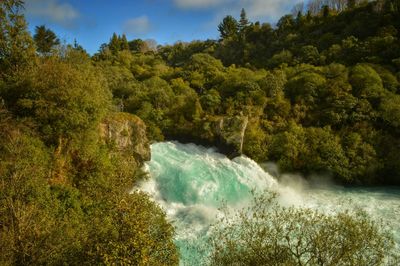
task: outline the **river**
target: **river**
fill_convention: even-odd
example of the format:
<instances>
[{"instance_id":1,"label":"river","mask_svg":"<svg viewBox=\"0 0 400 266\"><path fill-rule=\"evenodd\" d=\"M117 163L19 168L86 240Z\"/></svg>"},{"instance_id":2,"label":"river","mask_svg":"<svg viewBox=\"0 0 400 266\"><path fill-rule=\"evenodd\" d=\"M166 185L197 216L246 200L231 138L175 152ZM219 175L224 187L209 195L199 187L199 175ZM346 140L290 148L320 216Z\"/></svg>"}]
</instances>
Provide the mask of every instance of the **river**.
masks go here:
<instances>
[{"instance_id":1,"label":"river","mask_svg":"<svg viewBox=\"0 0 400 266\"><path fill-rule=\"evenodd\" d=\"M272 163L263 168L250 159L243 156L232 160L210 148L189 144L183 144L176 142L162 142L151 145L152 159L145 166L151 177L140 185L140 189L149 193L154 200L165 210L168 218L176 228L176 243L180 249L182 265L193 260L200 260L195 256L200 256L193 247L200 242L206 235L210 225L222 214L219 209L223 204L233 210L242 208L248 204L252 197L252 191L261 192L267 190L277 192L280 204L305 208L310 208L329 213L347 209L361 208L367 212L372 219L383 222L388 225L393 234L398 247L400 246L400 187L362 188L346 188L334 185L327 182L311 185L300 177L291 175L282 176L279 183L269 172L277 172Z\"/></svg>"}]
</instances>

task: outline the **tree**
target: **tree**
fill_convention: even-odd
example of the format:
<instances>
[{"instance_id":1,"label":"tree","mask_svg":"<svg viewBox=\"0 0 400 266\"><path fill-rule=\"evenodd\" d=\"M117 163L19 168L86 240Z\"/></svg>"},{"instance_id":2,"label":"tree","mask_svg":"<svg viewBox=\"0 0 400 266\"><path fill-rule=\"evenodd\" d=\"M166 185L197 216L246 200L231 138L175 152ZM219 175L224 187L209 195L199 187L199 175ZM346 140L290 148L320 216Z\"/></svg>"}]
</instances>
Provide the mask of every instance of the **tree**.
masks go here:
<instances>
[{"instance_id":1,"label":"tree","mask_svg":"<svg viewBox=\"0 0 400 266\"><path fill-rule=\"evenodd\" d=\"M213 89L212 89L208 91L203 95L200 97L201 104L204 108L205 109L212 114L219 108L221 103L221 99L220 95L217 90Z\"/></svg>"},{"instance_id":2,"label":"tree","mask_svg":"<svg viewBox=\"0 0 400 266\"><path fill-rule=\"evenodd\" d=\"M355 8L356 4L356 0L348 0L347 3L347 5L348 9L352 9Z\"/></svg>"},{"instance_id":3,"label":"tree","mask_svg":"<svg viewBox=\"0 0 400 266\"><path fill-rule=\"evenodd\" d=\"M300 54L302 62L309 63L309 64L318 65L320 60L320 57L319 52L317 48L311 45L307 45L300 48Z\"/></svg>"},{"instance_id":4,"label":"tree","mask_svg":"<svg viewBox=\"0 0 400 266\"><path fill-rule=\"evenodd\" d=\"M128 44L129 46L129 50L133 52L140 52L144 53L146 49L146 43L141 39L135 39L131 41L130 40Z\"/></svg>"},{"instance_id":5,"label":"tree","mask_svg":"<svg viewBox=\"0 0 400 266\"><path fill-rule=\"evenodd\" d=\"M152 39L147 39L145 40L146 48L146 52L156 52L157 50L157 44L156 40Z\"/></svg>"},{"instance_id":6,"label":"tree","mask_svg":"<svg viewBox=\"0 0 400 266\"><path fill-rule=\"evenodd\" d=\"M378 99L384 96L385 92L382 80L378 73L371 67L365 64L358 64L352 68L350 75L350 82L353 88L353 94L361 98L365 98L369 100Z\"/></svg>"},{"instance_id":7,"label":"tree","mask_svg":"<svg viewBox=\"0 0 400 266\"><path fill-rule=\"evenodd\" d=\"M236 19L229 15L227 15L219 25L218 28L222 40L231 40L236 38L238 33L239 27L239 25Z\"/></svg>"},{"instance_id":8,"label":"tree","mask_svg":"<svg viewBox=\"0 0 400 266\"><path fill-rule=\"evenodd\" d=\"M4 0L0 2L0 77L13 72L21 68L31 65L35 58L33 42L32 39L27 30L27 25L24 17L21 11L23 8L23 0Z\"/></svg>"},{"instance_id":9,"label":"tree","mask_svg":"<svg viewBox=\"0 0 400 266\"><path fill-rule=\"evenodd\" d=\"M293 28L294 23L295 25L293 17L290 15L286 15L282 17L281 17L278 22L277 25L279 34L280 33L284 33Z\"/></svg>"},{"instance_id":10,"label":"tree","mask_svg":"<svg viewBox=\"0 0 400 266\"><path fill-rule=\"evenodd\" d=\"M288 64L292 63L293 59L293 57L292 53L288 50L282 50L282 51L275 54L268 60L268 64L272 67L276 67L282 64Z\"/></svg>"},{"instance_id":11,"label":"tree","mask_svg":"<svg viewBox=\"0 0 400 266\"><path fill-rule=\"evenodd\" d=\"M304 17L302 12L300 10L297 14L296 18L295 22L296 20L296 25L299 26L301 26L304 20Z\"/></svg>"},{"instance_id":12,"label":"tree","mask_svg":"<svg viewBox=\"0 0 400 266\"><path fill-rule=\"evenodd\" d=\"M290 79L287 83L285 92L289 99L294 103L306 103L310 105L314 103L318 97L319 93L326 83L326 79L321 75L317 73L317 71L313 72L313 71L303 72L299 71L300 72Z\"/></svg>"},{"instance_id":13,"label":"tree","mask_svg":"<svg viewBox=\"0 0 400 266\"><path fill-rule=\"evenodd\" d=\"M304 10L304 2L300 2L295 5L294 6L291 11L292 16L295 17L293 16L298 16L299 14L303 14Z\"/></svg>"},{"instance_id":14,"label":"tree","mask_svg":"<svg viewBox=\"0 0 400 266\"><path fill-rule=\"evenodd\" d=\"M67 259L76 256L76 251L80 249L81 245L79 237L82 233L83 221L76 223L76 217L80 215L75 204L70 201L70 205L66 208L53 193L56 188L50 186L48 177L51 167L50 152L40 139L26 127L14 121L9 117L0 117L0 240L0 265L51 265L68 263L75 264Z\"/></svg>"},{"instance_id":15,"label":"tree","mask_svg":"<svg viewBox=\"0 0 400 266\"><path fill-rule=\"evenodd\" d=\"M60 42L55 33L51 30L46 28L44 24L40 26L36 26L35 31L34 39L37 49L38 52L44 55L48 55L52 50L55 46L60 44Z\"/></svg>"},{"instance_id":16,"label":"tree","mask_svg":"<svg viewBox=\"0 0 400 266\"><path fill-rule=\"evenodd\" d=\"M113 34L109 42L108 47L113 54L116 54L119 50L120 52L121 47L120 42L120 38L116 35L118 34L114 33Z\"/></svg>"},{"instance_id":17,"label":"tree","mask_svg":"<svg viewBox=\"0 0 400 266\"><path fill-rule=\"evenodd\" d=\"M123 50L128 50L130 49L129 44L128 42L125 34L124 33L120 39L120 49Z\"/></svg>"},{"instance_id":18,"label":"tree","mask_svg":"<svg viewBox=\"0 0 400 266\"><path fill-rule=\"evenodd\" d=\"M178 265L178 254L177 249L172 240L174 230L172 226L166 221L164 212L155 204L149 198L146 194L137 192L126 195L109 209L110 214L107 214L106 219L101 219L102 214L92 223L96 225L92 228L99 231L94 233L94 239L88 241L92 242L88 252L91 256L92 262L87 264L103 265ZM95 224L98 219L102 222Z\"/></svg>"},{"instance_id":19,"label":"tree","mask_svg":"<svg viewBox=\"0 0 400 266\"><path fill-rule=\"evenodd\" d=\"M249 208L245 208L233 214L226 212L225 217L212 227L209 242L210 249L205 262L209 265L339 265L382 265L386 259L396 259L393 237L380 226L376 224L362 211L353 212L345 211L330 215L321 213L311 209L303 209L292 207L283 207L278 204L275 196L265 191L264 195L256 195Z\"/></svg>"},{"instance_id":20,"label":"tree","mask_svg":"<svg viewBox=\"0 0 400 266\"><path fill-rule=\"evenodd\" d=\"M395 128L400 129L400 95L394 94L389 94L387 97L383 98L381 103L380 106L380 114L383 120L390 125Z\"/></svg>"},{"instance_id":21,"label":"tree","mask_svg":"<svg viewBox=\"0 0 400 266\"><path fill-rule=\"evenodd\" d=\"M104 83L103 79L91 65L72 65L69 63L61 62L57 59L49 58L37 66L34 71L25 73L25 80L15 85L8 99L13 111L20 117L31 117L38 123L42 133L50 144L66 145L65 141L76 137L88 130L92 130L96 128L100 120L108 109L110 102L110 93Z\"/></svg>"},{"instance_id":22,"label":"tree","mask_svg":"<svg viewBox=\"0 0 400 266\"><path fill-rule=\"evenodd\" d=\"M243 7L240 14L239 26L239 30L240 32L244 31L245 28L249 25L249 21L248 21L246 13Z\"/></svg>"},{"instance_id":23,"label":"tree","mask_svg":"<svg viewBox=\"0 0 400 266\"><path fill-rule=\"evenodd\" d=\"M322 9L323 17L326 18L330 15L330 9L328 5L324 5Z\"/></svg>"}]
</instances>

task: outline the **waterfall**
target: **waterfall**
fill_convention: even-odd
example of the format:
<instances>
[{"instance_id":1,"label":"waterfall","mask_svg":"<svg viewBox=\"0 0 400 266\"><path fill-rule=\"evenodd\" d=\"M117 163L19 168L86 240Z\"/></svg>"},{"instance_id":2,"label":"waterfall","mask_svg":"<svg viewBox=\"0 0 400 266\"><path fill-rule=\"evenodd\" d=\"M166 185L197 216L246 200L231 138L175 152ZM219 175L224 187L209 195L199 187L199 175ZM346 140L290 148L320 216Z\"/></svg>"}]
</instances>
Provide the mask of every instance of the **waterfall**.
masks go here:
<instances>
[{"instance_id":1,"label":"waterfall","mask_svg":"<svg viewBox=\"0 0 400 266\"><path fill-rule=\"evenodd\" d=\"M400 244L400 188L389 188L349 189L331 185L314 188L309 187L305 181L298 177L286 176L285 181L280 183L255 162L244 156L238 157L232 160L221 154L217 153L215 149L202 147L192 144L181 144L177 142L164 142L151 145L152 155L152 160L145 166L151 177L140 185L140 189L148 193L165 211L169 220L176 226L176 242L181 252L182 264L193 256L190 246L199 241L206 236L209 226L223 213L218 210L222 205L234 210L245 207L252 198L252 191L261 192L267 190L276 192L280 203L285 205L311 208L330 213L351 208L362 208L374 219L382 219L390 225L395 236L395 241Z\"/></svg>"}]
</instances>

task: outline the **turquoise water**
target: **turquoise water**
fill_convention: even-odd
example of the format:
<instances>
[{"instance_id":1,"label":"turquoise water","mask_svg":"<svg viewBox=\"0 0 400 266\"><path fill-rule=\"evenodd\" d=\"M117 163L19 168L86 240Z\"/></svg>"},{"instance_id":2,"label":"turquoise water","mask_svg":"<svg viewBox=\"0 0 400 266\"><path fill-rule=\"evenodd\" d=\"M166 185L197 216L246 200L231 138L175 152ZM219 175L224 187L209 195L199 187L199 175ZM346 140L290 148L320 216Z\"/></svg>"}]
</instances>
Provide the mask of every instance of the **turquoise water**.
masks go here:
<instances>
[{"instance_id":1,"label":"turquoise water","mask_svg":"<svg viewBox=\"0 0 400 266\"><path fill-rule=\"evenodd\" d=\"M181 144L177 142L164 142L151 145L152 159L145 165L151 177L141 185L141 190L148 192L151 196L165 211L169 220L175 225L177 234L176 242L181 252L182 265L189 261L198 260L191 247L200 242L206 235L210 225L223 214L218 209L223 205L233 210L245 207L250 202L252 190L261 192L267 190L277 192L280 204L291 206L306 207L320 210L328 213L351 208L362 208L374 219L387 223L395 236L396 242L400 244L400 188L388 188L348 189L336 186L325 184L313 188L300 177L286 175L279 184L268 172L274 168L271 164L263 168L250 159L242 156L231 160L212 149L190 144Z\"/></svg>"}]
</instances>

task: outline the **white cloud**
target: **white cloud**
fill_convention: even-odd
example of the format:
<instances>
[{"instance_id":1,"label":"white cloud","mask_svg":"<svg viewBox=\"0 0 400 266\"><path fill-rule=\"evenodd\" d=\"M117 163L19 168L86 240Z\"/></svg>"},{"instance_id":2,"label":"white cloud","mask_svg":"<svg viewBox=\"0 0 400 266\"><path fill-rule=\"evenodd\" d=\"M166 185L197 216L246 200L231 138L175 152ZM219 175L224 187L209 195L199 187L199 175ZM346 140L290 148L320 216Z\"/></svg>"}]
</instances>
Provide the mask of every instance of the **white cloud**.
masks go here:
<instances>
[{"instance_id":1,"label":"white cloud","mask_svg":"<svg viewBox=\"0 0 400 266\"><path fill-rule=\"evenodd\" d=\"M66 27L70 27L74 25L76 21L80 16L80 12L68 3L63 2L59 0L28 0L25 5L27 15L29 15L42 18L50 22L59 24Z\"/></svg>"},{"instance_id":2,"label":"white cloud","mask_svg":"<svg viewBox=\"0 0 400 266\"><path fill-rule=\"evenodd\" d=\"M124 32L127 34L143 34L148 33L151 29L152 28L151 25L149 18L147 16L143 15L143 16L138 17L127 20L124 25Z\"/></svg>"},{"instance_id":3,"label":"white cloud","mask_svg":"<svg viewBox=\"0 0 400 266\"><path fill-rule=\"evenodd\" d=\"M223 4L225 4L231 0L174 0L174 4L179 8L184 9L204 9L219 6Z\"/></svg>"},{"instance_id":4,"label":"white cloud","mask_svg":"<svg viewBox=\"0 0 400 266\"><path fill-rule=\"evenodd\" d=\"M240 0L239 3L246 11L249 18L254 19L260 19L264 18L272 21L276 21L278 19L283 15L289 12L294 5L300 1L298 0Z\"/></svg>"},{"instance_id":5,"label":"white cloud","mask_svg":"<svg viewBox=\"0 0 400 266\"><path fill-rule=\"evenodd\" d=\"M215 16L213 24L217 21L220 21L225 15L232 15L238 18L242 7L246 10L247 15L249 19L254 21L257 20L275 22L283 15L289 13L292 7L302 0L173 0L176 7L182 9L190 9L194 10L199 9L207 9L213 8Z\"/></svg>"}]
</instances>

